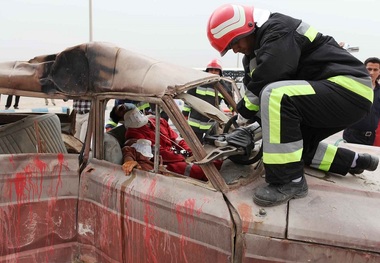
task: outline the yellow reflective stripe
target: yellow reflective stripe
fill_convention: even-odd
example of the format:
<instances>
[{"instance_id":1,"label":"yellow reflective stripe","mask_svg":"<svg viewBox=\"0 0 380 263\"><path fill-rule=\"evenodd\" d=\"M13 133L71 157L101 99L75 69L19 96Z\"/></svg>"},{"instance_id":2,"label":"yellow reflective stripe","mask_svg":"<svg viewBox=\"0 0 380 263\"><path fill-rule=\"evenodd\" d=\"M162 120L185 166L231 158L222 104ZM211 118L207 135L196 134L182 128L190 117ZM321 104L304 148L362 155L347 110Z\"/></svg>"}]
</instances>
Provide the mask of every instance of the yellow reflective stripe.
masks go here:
<instances>
[{"instance_id":1,"label":"yellow reflective stripe","mask_svg":"<svg viewBox=\"0 0 380 263\"><path fill-rule=\"evenodd\" d=\"M269 143L281 143L280 137L281 131L281 101L284 94L289 96L306 95L315 94L315 92L311 85L294 85L290 86L284 86L279 88L273 89L270 95L269 102L269 113L268 111L270 124L269 135Z\"/></svg>"},{"instance_id":2,"label":"yellow reflective stripe","mask_svg":"<svg viewBox=\"0 0 380 263\"><path fill-rule=\"evenodd\" d=\"M254 68L250 71L249 75L252 79L253 72L254 72L256 68Z\"/></svg>"},{"instance_id":3,"label":"yellow reflective stripe","mask_svg":"<svg viewBox=\"0 0 380 263\"><path fill-rule=\"evenodd\" d=\"M215 92L214 90L206 89L208 90L197 89L196 92L196 94L205 95L207 95L215 97Z\"/></svg>"},{"instance_id":4,"label":"yellow reflective stripe","mask_svg":"<svg viewBox=\"0 0 380 263\"><path fill-rule=\"evenodd\" d=\"M248 110L255 111L259 111L259 105L258 105L251 103L251 102L247 96L244 96L245 106Z\"/></svg>"},{"instance_id":5,"label":"yellow reflective stripe","mask_svg":"<svg viewBox=\"0 0 380 263\"><path fill-rule=\"evenodd\" d=\"M110 120L106 123L112 125L113 126L117 126L118 124L111 120Z\"/></svg>"},{"instance_id":6,"label":"yellow reflective stripe","mask_svg":"<svg viewBox=\"0 0 380 263\"><path fill-rule=\"evenodd\" d=\"M294 152L288 153L263 153L263 162L266 164L285 164L293 162L299 162L301 159L303 150L302 148Z\"/></svg>"},{"instance_id":7,"label":"yellow reflective stripe","mask_svg":"<svg viewBox=\"0 0 380 263\"><path fill-rule=\"evenodd\" d=\"M185 106L184 106L182 110L182 111L186 112L190 112L191 111L191 107Z\"/></svg>"},{"instance_id":8,"label":"yellow reflective stripe","mask_svg":"<svg viewBox=\"0 0 380 263\"><path fill-rule=\"evenodd\" d=\"M311 41L309 42L313 42L318 33L318 32L314 27L310 26L307 31L306 31L304 35Z\"/></svg>"},{"instance_id":9,"label":"yellow reflective stripe","mask_svg":"<svg viewBox=\"0 0 380 263\"><path fill-rule=\"evenodd\" d=\"M358 82L351 78L344 76L336 76L334 77L328 78L328 80L337 84L367 99L372 102L373 102L373 98L374 94L372 89L369 87L359 82Z\"/></svg>"},{"instance_id":10,"label":"yellow reflective stripe","mask_svg":"<svg viewBox=\"0 0 380 263\"><path fill-rule=\"evenodd\" d=\"M320 165L318 169L319 169L323 171L329 171L332 163L336 154L338 148L336 146L332 145L327 145L327 148Z\"/></svg>"},{"instance_id":11,"label":"yellow reflective stripe","mask_svg":"<svg viewBox=\"0 0 380 263\"><path fill-rule=\"evenodd\" d=\"M191 126L195 127L199 127L200 126L199 123L192 121L188 120L188 124Z\"/></svg>"},{"instance_id":12,"label":"yellow reflective stripe","mask_svg":"<svg viewBox=\"0 0 380 263\"><path fill-rule=\"evenodd\" d=\"M210 129L212 125L201 125L198 127L202 130L206 130Z\"/></svg>"},{"instance_id":13,"label":"yellow reflective stripe","mask_svg":"<svg viewBox=\"0 0 380 263\"><path fill-rule=\"evenodd\" d=\"M202 130L207 130L211 128L212 124L206 125L207 124L202 124L194 121L190 121L189 119L188 123L190 126L198 128Z\"/></svg>"},{"instance_id":14,"label":"yellow reflective stripe","mask_svg":"<svg viewBox=\"0 0 380 263\"><path fill-rule=\"evenodd\" d=\"M150 107L150 104L148 103L142 103L144 104L139 103L138 102L137 107L139 110L143 110Z\"/></svg>"}]
</instances>

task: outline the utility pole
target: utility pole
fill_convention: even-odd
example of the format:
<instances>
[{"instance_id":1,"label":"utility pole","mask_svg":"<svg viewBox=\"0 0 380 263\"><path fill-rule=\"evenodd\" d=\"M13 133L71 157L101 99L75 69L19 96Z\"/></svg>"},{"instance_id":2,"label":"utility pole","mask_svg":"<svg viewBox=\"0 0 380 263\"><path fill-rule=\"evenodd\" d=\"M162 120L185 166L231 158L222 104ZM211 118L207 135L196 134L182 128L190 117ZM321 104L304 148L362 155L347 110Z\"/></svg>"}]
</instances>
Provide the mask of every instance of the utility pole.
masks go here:
<instances>
[{"instance_id":1,"label":"utility pole","mask_svg":"<svg viewBox=\"0 0 380 263\"><path fill-rule=\"evenodd\" d=\"M89 0L89 41L92 42L93 40L93 35L92 20L92 0Z\"/></svg>"}]
</instances>

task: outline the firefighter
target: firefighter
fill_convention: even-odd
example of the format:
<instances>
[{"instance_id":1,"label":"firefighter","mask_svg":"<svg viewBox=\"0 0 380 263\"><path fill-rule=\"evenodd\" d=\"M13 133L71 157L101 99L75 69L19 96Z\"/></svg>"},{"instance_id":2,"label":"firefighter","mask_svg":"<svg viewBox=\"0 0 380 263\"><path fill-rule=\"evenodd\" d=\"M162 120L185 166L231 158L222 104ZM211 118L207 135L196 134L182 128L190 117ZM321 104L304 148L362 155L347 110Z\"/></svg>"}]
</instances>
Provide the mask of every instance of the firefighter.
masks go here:
<instances>
[{"instance_id":1,"label":"firefighter","mask_svg":"<svg viewBox=\"0 0 380 263\"><path fill-rule=\"evenodd\" d=\"M325 138L340 131L359 120L369 113L374 96L369 75L363 63L342 48L332 37L322 34L303 21L278 13L274 13L249 6L226 4L216 9L209 18L207 29L207 35L211 45L223 56L229 49L244 54L242 61L245 71L244 83L247 88L247 92L237 107L239 113L238 118L241 123L259 113L261 118L263 147L263 161L266 173L265 177L268 184L259 186L254 190L253 199L256 204L263 206L271 206L281 204L293 198L300 198L307 195L308 188L304 173L304 165L325 171L344 175L348 173L357 174L365 170L374 171L378 165L378 158L368 154L359 154L347 149L340 148L320 142Z\"/></svg>"},{"instance_id":2,"label":"firefighter","mask_svg":"<svg viewBox=\"0 0 380 263\"><path fill-rule=\"evenodd\" d=\"M203 138L205 133L210 130L214 123L208 118L186 104L185 104L182 112L187 119L188 119L188 123L195 133L199 140L203 143ZM218 108L219 108L221 103L224 98L222 94L218 92L214 89L212 84L208 84L188 90L188 93L197 97L201 99ZM212 59L208 64L205 70L207 72L218 75L222 77L223 73L222 65L218 59ZM232 87L222 80L221 83L232 97ZM229 106L227 102L225 102L227 106Z\"/></svg>"}]
</instances>

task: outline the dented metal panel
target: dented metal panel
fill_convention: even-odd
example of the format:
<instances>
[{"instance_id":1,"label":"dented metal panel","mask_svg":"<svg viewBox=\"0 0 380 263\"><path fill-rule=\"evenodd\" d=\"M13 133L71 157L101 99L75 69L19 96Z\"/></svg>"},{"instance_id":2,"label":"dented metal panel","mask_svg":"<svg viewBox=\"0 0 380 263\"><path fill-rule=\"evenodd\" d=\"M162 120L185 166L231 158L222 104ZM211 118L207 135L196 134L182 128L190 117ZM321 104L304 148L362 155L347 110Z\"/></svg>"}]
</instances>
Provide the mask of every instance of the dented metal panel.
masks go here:
<instances>
[{"instance_id":1,"label":"dented metal panel","mask_svg":"<svg viewBox=\"0 0 380 263\"><path fill-rule=\"evenodd\" d=\"M291 201L289 205L289 217L288 238L302 241L311 242L334 246L374 252L380 254L380 223L379 225L380 210L376 208L380 207L380 184L379 171L366 171L362 174L354 176L349 174L342 176L323 172L307 168L306 173L312 176L307 177L309 188L309 194L305 198ZM359 152L366 152L380 157L380 147L373 147L356 144L343 143L339 146Z\"/></svg>"},{"instance_id":2,"label":"dented metal panel","mask_svg":"<svg viewBox=\"0 0 380 263\"><path fill-rule=\"evenodd\" d=\"M330 246L326 246L319 244L295 241L293 240L286 240L254 235L246 235L245 239L246 245L246 250L245 257L242 262L245 263L256 263L289 262L305 262L328 263L353 262L354 263L376 263L380 261L380 255L373 253L363 251L359 251L346 248Z\"/></svg>"},{"instance_id":3,"label":"dented metal panel","mask_svg":"<svg viewBox=\"0 0 380 263\"><path fill-rule=\"evenodd\" d=\"M342 186L332 181L326 181L311 177L308 177L309 193L305 198L290 202L289 209L289 223L288 238L302 241L362 250L380 253L380 209L380 192L375 192L364 189L360 190ZM351 179L360 180L357 177Z\"/></svg>"},{"instance_id":4,"label":"dented metal panel","mask_svg":"<svg viewBox=\"0 0 380 263\"><path fill-rule=\"evenodd\" d=\"M0 262L22 262L71 262L63 259L72 259L77 256L73 244L77 238L76 220L77 198L79 188L78 163L78 155L58 154L34 154L0 155L1 168L0 173L0 226L1 237L0 248ZM55 257L58 261L52 261Z\"/></svg>"},{"instance_id":5,"label":"dented metal panel","mask_svg":"<svg viewBox=\"0 0 380 263\"><path fill-rule=\"evenodd\" d=\"M135 170L131 176L125 176L120 166L107 163L103 161L92 160L83 173L81 181L80 200L78 212L79 238L81 249L81 254L94 257L96 261L103 262L107 257L118 262L201 262L231 262L234 233L229 211L221 193L202 187L194 185L187 181L181 179Z\"/></svg>"},{"instance_id":6,"label":"dented metal panel","mask_svg":"<svg viewBox=\"0 0 380 263\"><path fill-rule=\"evenodd\" d=\"M240 217L241 230L243 237L241 242L235 245L243 247L242 262L363 262L380 262L380 226L379 221L380 193L378 171L371 172L367 171L360 175L354 176L349 174L344 176L327 173L305 167L306 178L309 188L309 194L304 198L291 200L287 203L278 206L261 208L252 202L253 189L261 184L265 184L264 178L257 176L256 180L250 184L235 189L225 194ZM343 144L342 147L350 148L360 152L367 152L380 157L380 148L360 145Z\"/></svg>"},{"instance_id":7,"label":"dented metal panel","mask_svg":"<svg viewBox=\"0 0 380 263\"><path fill-rule=\"evenodd\" d=\"M287 214L287 204L271 207L263 208L253 203L253 190L260 184L264 183L262 178L257 174L257 179L251 183L228 192L226 195L233 206L240 216L242 226L241 227L243 233L247 233L280 238L286 238Z\"/></svg>"}]
</instances>

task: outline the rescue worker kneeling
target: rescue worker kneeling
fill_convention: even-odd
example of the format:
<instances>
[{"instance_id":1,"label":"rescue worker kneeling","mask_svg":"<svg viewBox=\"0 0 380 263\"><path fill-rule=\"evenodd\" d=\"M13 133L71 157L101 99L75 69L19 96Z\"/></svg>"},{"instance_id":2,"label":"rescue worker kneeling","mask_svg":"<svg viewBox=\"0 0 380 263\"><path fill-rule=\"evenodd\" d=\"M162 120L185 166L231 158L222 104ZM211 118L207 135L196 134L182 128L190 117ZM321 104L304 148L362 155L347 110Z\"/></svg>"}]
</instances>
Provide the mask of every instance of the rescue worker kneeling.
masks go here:
<instances>
[{"instance_id":1,"label":"rescue worker kneeling","mask_svg":"<svg viewBox=\"0 0 380 263\"><path fill-rule=\"evenodd\" d=\"M373 155L356 152L324 143L324 139L354 124L370 112L374 95L369 74L363 63L341 47L332 37L322 34L304 21L283 14L257 8L253 6L233 4L225 4L216 9L210 17L207 27L207 35L211 45L223 56L230 49L235 53L245 54L242 60L245 73L243 81L246 88L245 96L236 104L240 123L259 115L261 119L263 159L266 184L258 186L253 190L253 201L260 206L272 206L287 202L291 199L304 197L309 193L304 171L304 165L327 172L344 175L348 173L359 174L365 170L374 171L378 168L379 158Z\"/></svg>"},{"instance_id":2,"label":"rescue worker kneeling","mask_svg":"<svg viewBox=\"0 0 380 263\"><path fill-rule=\"evenodd\" d=\"M191 156L192 154L191 150L185 141L172 129L164 118L160 118L160 146L159 153L163 164L169 172L170 171L204 181L207 181L207 178L199 165L187 162L185 156ZM119 119L113 121L119 121L123 118L127 129L125 137L127 142L131 139L136 139L139 143L144 142L138 139L149 140L153 146L155 143L155 134L156 120L143 114L136 108L128 110L120 104L115 112ZM126 168L130 165L125 163L134 159L140 167L145 170L143 165L150 164L145 159L141 160L141 156L131 157L131 149L126 146L123 149L124 164L123 166L126 172L130 171ZM222 160L217 160L213 162L217 169L220 169L223 162ZM145 153L145 158L150 158L148 157ZM150 171L154 166L150 167ZM144 164L140 164L141 161Z\"/></svg>"}]
</instances>

